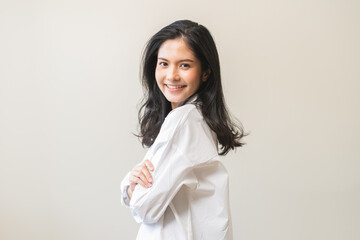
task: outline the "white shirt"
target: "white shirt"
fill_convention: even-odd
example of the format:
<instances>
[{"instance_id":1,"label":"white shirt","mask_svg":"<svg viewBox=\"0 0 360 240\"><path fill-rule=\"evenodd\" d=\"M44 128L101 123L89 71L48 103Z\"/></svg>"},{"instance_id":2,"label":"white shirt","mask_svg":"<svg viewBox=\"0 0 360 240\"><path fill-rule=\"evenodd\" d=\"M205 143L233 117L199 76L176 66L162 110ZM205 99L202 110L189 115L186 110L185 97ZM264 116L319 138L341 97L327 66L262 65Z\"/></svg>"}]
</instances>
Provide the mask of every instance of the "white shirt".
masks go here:
<instances>
[{"instance_id":1,"label":"white shirt","mask_svg":"<svg viewBox=\"0 0 360 240\"><path fill-rule=\"evenodd\" d=\"M232 226L229 202L228 173L219 158L217 151L217 142L216 135L207 125L200 112L194 104L189 103L172 110L167 116L155 141L146 154L143 160L150 159L155 169L152 173L153 179L152 187L146 189L137 183L130 201L126 191L129 186L129 172L123 180L121 184L122 197L121 201L125 206L129 207L136 222L141 224L136 240L189 240L232 240Z\"/></svg>"}]
</instances>

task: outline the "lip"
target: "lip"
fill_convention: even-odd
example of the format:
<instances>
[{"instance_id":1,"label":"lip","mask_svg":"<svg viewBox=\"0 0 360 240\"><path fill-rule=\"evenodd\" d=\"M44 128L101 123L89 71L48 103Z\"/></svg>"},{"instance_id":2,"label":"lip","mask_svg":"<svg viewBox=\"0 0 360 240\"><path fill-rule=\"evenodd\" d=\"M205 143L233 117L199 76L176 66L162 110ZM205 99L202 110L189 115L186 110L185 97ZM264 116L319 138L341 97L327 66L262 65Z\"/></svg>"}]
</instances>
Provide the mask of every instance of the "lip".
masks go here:
<instances>
[{"instance_id":1,"label":"lip","mask_svg":"<svg viewBox=\"0 0 360 240\"><path fill-rule=\"evenodd\" d=\"M177 92L183 90L186 86L187 85L182 85L168 84L164 84L167 90L171 92ZM180 86L182 87L176 88L171 88L168 86L174 86L172 87Z\"/></svg>"}]
</instances>

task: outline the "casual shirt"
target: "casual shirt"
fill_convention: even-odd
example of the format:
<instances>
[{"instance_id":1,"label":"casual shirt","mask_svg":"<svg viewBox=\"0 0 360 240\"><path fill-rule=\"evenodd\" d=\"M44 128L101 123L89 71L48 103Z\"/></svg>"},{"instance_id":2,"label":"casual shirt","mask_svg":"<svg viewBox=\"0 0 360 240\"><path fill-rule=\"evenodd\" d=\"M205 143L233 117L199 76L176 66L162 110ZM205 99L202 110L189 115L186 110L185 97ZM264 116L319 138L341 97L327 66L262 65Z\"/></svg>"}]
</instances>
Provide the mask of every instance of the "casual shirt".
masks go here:
<instances>
[{"instance_id":1,"label":"casual shirt","mask_svg":"<svg viewBox=\"0 0 360 240\"><path fill-rule=\"evenodd\" d=\"M126 190L129 186L129 172L121 182L122 204L129 207L136 222L141 224L136 240L143 240L232 240L232 226L229 202L228 173L218 156L216 135L205 122L200 111L192 101L171 111L166 118L155 141L146 154L142 162L147 159L151 161L155 169L152 173L153 182L151 188L145 188L137 184L130 200Z\"/></svg>"}]
</instances>

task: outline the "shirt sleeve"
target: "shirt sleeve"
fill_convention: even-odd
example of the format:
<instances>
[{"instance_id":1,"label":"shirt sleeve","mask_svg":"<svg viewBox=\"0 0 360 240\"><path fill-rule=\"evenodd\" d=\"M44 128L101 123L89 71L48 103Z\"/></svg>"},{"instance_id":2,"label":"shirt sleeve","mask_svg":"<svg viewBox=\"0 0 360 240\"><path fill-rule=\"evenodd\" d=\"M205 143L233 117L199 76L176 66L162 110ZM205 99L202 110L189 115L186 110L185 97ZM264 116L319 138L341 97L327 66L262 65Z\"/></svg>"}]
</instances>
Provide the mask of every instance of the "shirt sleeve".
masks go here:
<instances>
[{"instance_id":1,"label":"shirt sleeve","mask_svg":"<svg viewBox=\"0 0 360 240\"><path fill-rule=\"evenodd\" d=\"M127 193L127 190L130 184L129 181L129 177L130 173L129 171L122 181L120 186L120 190L122 195L121 198L121 202L123 206L129 207L130 201L130 199Z\"/></svg>"},{"instance_id":2,"label":"shirt sleeve","mask_svg":"<svg viewBox=\"0 0 360 240\"><path fill-rule=\"evenodd\" d=\"M121 197L121 201L122 205L127 206L125 207L130 207L130 197L128 195L127 190L130 185L129 179L130 173L129 171L122 181L120 187L120 191L122 195ZM141 165L145 160L146 158L141 162L136 165Z\"/></svg>"},{"instance_id":3,"label":"shirt sleeve","mask_svg":"<svg viewBox=\"0 0 360 240\"><path fill-rule=\"evenodd\" d=\"M158 138L157 138L153 156L151 160L154 166L155 170L152 174L154 180L151 188L144 188L139 184L136 186L129 204L133 216L138 223L154 223L158 221L165 211L178 191L184 186L194 189L197 188L198 181L192 170L199 165L208 161L217 155L217 149L213 138L211 132L204 121L195 114L190 113L186 118L182 119L173 132L168 137L164 137L160 131ZM174 128L171 122L164 122L165 133L167 128Z\"/></svg>"}]
</instances>

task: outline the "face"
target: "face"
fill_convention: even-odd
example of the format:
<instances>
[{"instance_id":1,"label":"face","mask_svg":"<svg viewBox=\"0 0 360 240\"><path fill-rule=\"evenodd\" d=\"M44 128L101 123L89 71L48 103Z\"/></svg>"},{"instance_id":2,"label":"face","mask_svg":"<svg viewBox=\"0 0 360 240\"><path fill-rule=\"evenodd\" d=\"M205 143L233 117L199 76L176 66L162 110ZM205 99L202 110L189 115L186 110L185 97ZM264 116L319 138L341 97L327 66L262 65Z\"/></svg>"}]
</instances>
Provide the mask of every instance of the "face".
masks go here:
<instances>
[{"instance_id":1,"label":"face","mask_svg":"<svg viewBox=\"0 0 360 240\"><path fill-rule=\"evenodd\" d=\"M202 72L201 63L194 55L183 40L180 38L178 39L173 39L165 41L160 47L158 53L157 65L156 67L155 76L158 86L168 101L171 102L172 109L174 109L180 105L184 101L195 93L198 89L202 81L206 81L208 77L208 71Z\"/></svg>"}]
</instances>

